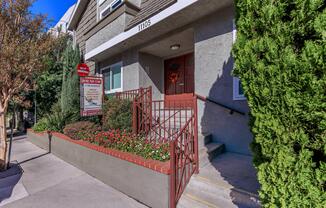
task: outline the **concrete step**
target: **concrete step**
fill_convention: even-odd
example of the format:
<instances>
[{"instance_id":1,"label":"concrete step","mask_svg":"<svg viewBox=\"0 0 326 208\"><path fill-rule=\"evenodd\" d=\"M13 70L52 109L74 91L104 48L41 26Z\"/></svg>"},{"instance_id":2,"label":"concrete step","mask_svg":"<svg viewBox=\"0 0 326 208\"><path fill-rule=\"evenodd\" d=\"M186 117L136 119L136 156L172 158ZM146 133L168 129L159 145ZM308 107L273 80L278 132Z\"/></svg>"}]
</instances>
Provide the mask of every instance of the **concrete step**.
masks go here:
<instances>
[{"instance_id":1,"label":"concrete step","mask_svg":"<svg viewBox=\"0 0 326 208\"><path fill-rule=\"evenodd\" d=\"M206 144L205 146L199 149L199 161L200 167L202 167L211 161L216 157L224 152L225 148L225 145L221 143L213 142Z\"/></svg>"},{"instance_id":2,"label":"concrete step","mask_svg":"<svg viewBox=\"0 0 326 208\"><path fill-rule=\"evenodd\" d=\"M204 178L197 176L193 176L190 181L184 193L185 196L189 196L197 201L198 201L205 205L209 207L233 207L252 208L256 208L261 207L257 195L247 192L242 190L236 189L230 185L226 185L225 183L221 182L220 183L215 181L213 182Z\"/></svg>"},{"instance_id":3,"label":"concrete step","mask_svg":"<svg viewBox=\"0 0 326 208\"><path fill-rule=\"evenodd\" d=\"M199 134L198 137L198 148L201 149L206 145L212 142L212 135L210 134L204 135L206 134Z\"/></svg>"},{"instance_id":4,"label":"concrete step","mask_svg":"<svg viewBox=\"0 0 326 208\"><path fill-rule=\"evenodd\" d=\"M195 196L185 193L184 193L180 199L177 205L177 208L221 208L214 204L208 203L210 202L202 201L204 200L198 198Z\"/></svg>"}]
</instances>

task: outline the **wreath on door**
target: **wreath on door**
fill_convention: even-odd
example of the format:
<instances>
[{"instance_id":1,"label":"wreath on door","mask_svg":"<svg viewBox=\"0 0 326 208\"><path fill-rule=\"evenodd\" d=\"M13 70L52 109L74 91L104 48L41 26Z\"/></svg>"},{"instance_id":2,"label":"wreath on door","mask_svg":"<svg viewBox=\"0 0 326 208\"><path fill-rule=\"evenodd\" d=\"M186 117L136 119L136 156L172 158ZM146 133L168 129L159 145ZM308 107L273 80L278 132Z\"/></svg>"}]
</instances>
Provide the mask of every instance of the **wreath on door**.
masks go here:
<instances>
[{"instance_id":1,"label":"wreath on door","mask_svg":"<svg viewBox=\"0 0 326 208\"><path fill-rule=\"evenodd\" d=\"M173 83L175 84L178 80L179 78L179 74L174 72L173 72L169 74L169 80Z\"/></svg>"}]
</instances>

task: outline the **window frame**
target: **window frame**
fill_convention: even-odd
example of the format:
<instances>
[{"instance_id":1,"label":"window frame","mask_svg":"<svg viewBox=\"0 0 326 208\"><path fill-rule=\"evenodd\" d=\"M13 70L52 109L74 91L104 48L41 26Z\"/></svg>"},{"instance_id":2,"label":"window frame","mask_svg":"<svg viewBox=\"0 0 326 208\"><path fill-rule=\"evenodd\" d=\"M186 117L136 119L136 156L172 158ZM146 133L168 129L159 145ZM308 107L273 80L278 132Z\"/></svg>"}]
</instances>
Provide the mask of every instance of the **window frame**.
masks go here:
<instances>
[{"instance_id":1,"label":"window frame","mask_svg":"<svg viewBox=\"0 0 326 208\"><path fill-rule=\"evenodd\" d=\"M98 19L99 17L99 21L105 18L107 15L104 17L102 17L102 14L108 9L110 9L108 16L111 12L111 4L110 4L108 5L103 9L102 10L100 13Z\"/></svg>"},{"instance_id":2,"label":"window frame","mask_svg":"<svg viewBox=\"0 0 326 208\"><path fill-rule=\"evenodd\" d=\"M239 90L241 81L239 78L235 77L233 77L233 100L246 100L246 98L244 94L240 94Z\"/></svg>"},{"instance_id":3,"label":"window frame","mask_svg":"<svg viewBox=\"0 0 326 208\"><path fill-rule=\"evenodd\" d=\"M98 0L98 6L100 6L107 0Z\"/></svg>"},{"instance_id":4,"label":"window frame","mask_svg":"<svg viewBox=\"0 0 326 208\"><path fill-rule=\"evenodd\" d=\"M102 71L109 70L110 76L110 90L106 90L105 87L105 82L104 85L104 91L106 95L115 93L120 92L124 91L123 90L123 68L122 61L118 62L114 64L112 64L108 66L104 67L101 69L101 73L103 77L104 83L105 81L105 73ZM121 84L120 88L112 89L112 83L113 85L112 79L113 79L111 67L112 68L116 66L118 65L121 66ZM107 71L106 73L108 73Z\"/></svg>"},{"instance_id":5,"label":"window frame","mask_svg":"<svg viewBox=\"0 0 326 208\"><path fill-rule=\"evenodd\" d=\"M97 9L97 14L99 14L97 20L99 21L103 19L109 15L114 11L118 9L121 5L125 3L125 0L114 0L110 3L100 12L99 11L100 6L104 4L105 0L98 0ZM121 1L120 5L119 3L118 5L115 9L111 9L113 8L111 7L119 1ZM103 17L103 13L107 11L108 9L110 10L108 14L107 15Z\"/></svg>"},{"instance_id":6,"label":"window frame","mask_svg":"<svg viewBox=\"0 0 326 208\"><path fill-rule=\"evenodd\" d=\"M239 78L235 77L233 77L233 100L236 101L245 100L247 99L244 94L240 94L239 91L239 89L241 81ZM232 21L232 35L233 45L236 42L237 32L235 20L234 18Z\"/></svg>"}]
</instances>

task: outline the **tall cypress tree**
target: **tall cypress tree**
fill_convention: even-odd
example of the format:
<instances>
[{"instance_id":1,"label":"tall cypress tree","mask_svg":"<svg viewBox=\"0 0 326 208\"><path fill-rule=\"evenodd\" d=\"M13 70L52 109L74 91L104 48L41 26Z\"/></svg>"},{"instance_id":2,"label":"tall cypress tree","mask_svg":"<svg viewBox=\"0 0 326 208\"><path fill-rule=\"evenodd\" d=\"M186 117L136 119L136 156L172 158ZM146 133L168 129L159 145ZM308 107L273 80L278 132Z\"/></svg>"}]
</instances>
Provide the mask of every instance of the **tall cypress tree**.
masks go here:
<instances>
[{"instance_id":1,"label":"tall cypress tree","mask_svg":"<svg viewBox=\"0 0 326 208\"><path fill-rule=\"evenodd\" d=\"M326 86L326 0L295 0L291 1L283 0L274 1L268 0L236 0L237 21L237 41L234 48L235 66L234 74L240 78L251 110L251 129L254 136L252 147L254 154L254 161L258 171L258 178L261 185L260 196L264 207L325 207L326 201Z\"/></svg>"},{"instance_id":2,"label":"tall cypress tree","mask_svg":"<svg viewBox=\"0 0 326 208\"><path fill-rule=\"evenodd\" d=\"M80 62L80 52L78 47L74 48L72 42L70 41L64 53L62 61L63 63L63 75L62 84L61 103L61 107L63 114L68 115L66 114L71 114L77 116L79 115L80 102L79 81L79 76L78 76L76 67Z\"/></svg>"}]
</instances>

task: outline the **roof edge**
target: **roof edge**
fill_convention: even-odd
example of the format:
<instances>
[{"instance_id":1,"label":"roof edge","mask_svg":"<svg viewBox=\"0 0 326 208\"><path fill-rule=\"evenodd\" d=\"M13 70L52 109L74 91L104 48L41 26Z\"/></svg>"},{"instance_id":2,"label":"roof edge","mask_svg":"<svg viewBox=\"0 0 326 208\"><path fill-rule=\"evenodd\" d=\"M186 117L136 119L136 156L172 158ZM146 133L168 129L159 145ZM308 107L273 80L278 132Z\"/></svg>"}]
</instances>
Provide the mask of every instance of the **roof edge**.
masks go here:
<instances>
[{"instance_id":1,"label":"roof edge","mask_svg":"<svg viewBox=\"0 0 326 208\"><path fill-rule=\"evenodd\" d=\"M87 4L88 4L89 0L78 0L78 1L74 9L73 13L70 18L68 26L68 30L72 30L76 29L78 22L80 18L80 17L86 8Z\"/></svg>"}]
</instances>

